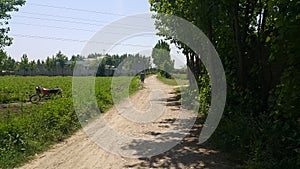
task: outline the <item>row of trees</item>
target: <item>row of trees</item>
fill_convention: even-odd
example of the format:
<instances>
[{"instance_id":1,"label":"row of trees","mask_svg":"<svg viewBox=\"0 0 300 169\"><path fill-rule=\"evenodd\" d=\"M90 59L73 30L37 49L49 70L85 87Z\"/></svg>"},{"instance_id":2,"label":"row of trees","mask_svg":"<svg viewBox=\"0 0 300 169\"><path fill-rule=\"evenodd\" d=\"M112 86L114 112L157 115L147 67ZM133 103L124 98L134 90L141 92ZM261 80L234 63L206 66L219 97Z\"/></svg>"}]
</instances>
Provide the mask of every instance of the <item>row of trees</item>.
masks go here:
<instances>
[{"instance_id":1,"label":"row of trees","mask_svg":"<svg viewBox=\"0 0 300 169\"><path fill-rule=\"evenodd\" d=\"M37 73L41 71L40 69L42 68L50 72L54 72L54 70L58 68L59 66L62 74L68 62L69 67L72 67L75 63L76 59L77 60L83 59L84 58L78 55L76 56L72 56L70 60L60 51L54 56L50 57L47 57L45 61L43 60L38 59L37 61L33 60L31 62L26 54L25 54L21 57L20 61L15 61L12 57L8 56L6 52L2 50L0 50L0 71L3 72L22 72L27 75L33 73Z\"/></svg>"},{"instance_id":2,"label":"row of trees","mask_svg":"<svg viewBox=\"0 0 300 169\"><path fill-rule=\"evenodd\" d=\"M141 70L148 69L151 67L151 62L150 57L146 57L139 54L129 54L117 55L119 54L111 55L108 54L104 55L95 53L90 55L86 58L80 55L73 55L70 59L60 51L56 54L51 57L48 57L44 60L35 60L29 61L28 57L25 53L22 57L19 63L12 58L7 56L6 52L0 50L0 70L2 73L9 72L13 72L18 75L51 75L72 75L76 63L82 67L86 70L92 71L96 69L96 76L111 76L117 68L122 69L126 69L129 71L133 71L129 74L136 74L137 68Z\"/></svg>"},{"instance_id":3,"label":"row of trees","mask_svg":"<svg viewBox=\"0 0 300 169\"><path fill-rule=\"evenodd\" d=\"M134 76L142 71L150 69L152 67L151 62L151 58L138 54L126 54L120 55L116 54L114 55L110 55L106 54L100 61L99 59L99 66L97 63L97 74L95 75L102 76L113 75L114 71L119 71L115 74L120 75L130 75Z\"/></svg>"},{"instance_id":4,"label":"row of trees","mask_svg":"<svg viewBox=\"0 0 300 169\"><path fill-rule=\"evenodd\" d=\"M66 64L68 60L68 58L60 51L54 56L51 57L53 58L47 57L45 61L38 59L36 62L35 60L29 61L28 57L25 53L21 58L21 60L20 62L16 62L15 71L17 72L21 72L25 75L35 75L43 72L46 71L51 72L53 76L55 71L57 75L57 68L59 67L61 72L59 73L64 76L64 72ZM75 61L75 56L72 56L71 60L69 61ZM70 63L69 67L72 66ZM44 71L41 70L43 69ZM49 75L51 74L46 74Z\"/></svg>"},{"instance_id":5,"label":"row of trees","mask_svg":"<svg viewBox=\"0 0 300 169\"><path fill-rule=\"evenodd\" d=\"M227 86L227 102L223 118L212 141L214 141L227 150L235 150L245 162L248 168L300 168L299 158L300 128L300 96L300 64L300 41L298 37L300 33L300 2L295 0L258 0L254 1L248 0L149 0L151 10L156 12L175 15L190 21L204 32L215 47L220 56L226 72ZM175 36L164 37L183 50L187 60L187 64L195 75L201 88L210 89L210 85L206 84L208 76L199 56L185 44L177 40ZM163 20L160 14L155 15L157 31L160 36L171 29L167 28L177 23L173 20ZM209 101L209 96L203 96L202 101Z\"/></svg>"},{"instance_id":6,"label":"row of trees","mask_svg":"<svg viewBox=\"0 0 300 169\"><path fill-rule=\"evenodd\" d=\"M73 56L70 59L59 51L56 55L51 57L47 57L45 61L38 59L36 62L35 60L29 61L28 57L25 53L21 58L20 62L15 61L13 58L9 57L3 49L3 47L11 45L13 39L7 35L10 29L7 25L13 11L18 11L18 7L19 7L25 4L25 0L7 0L0 2L0 58L0 72L18 72L23 75L33 75L37 74L48 75L64 75L68 69L68 72L72 71L77 61L83 61L85 58L79 55ZM104 69L112 69L120 64L124 59L129 58L126 62L133 62L131 63L125 63L128 65L136 65L136 63L144 63L144 68L151 68L151 60L142 56L138 55L127 55L127 54L119 56L117 55L107 55L103 58L100 54L94 53L96 54L90 54L86 59L93 59L97 61L91 64L94 64L99 61L99 66L97 71L97 75L104 75ZM170 49L168 44L163 41L159 41L156 45L152 53L153 61L157 68L161 70L166 70L166 72L171 72L174 68L174 62L170 56ZM167 73L163 74L164 76L169 77ZM96 59L101 57L101 62Z\"/></svg>"},{"instance_id":7,"label":"row of trees","mask_svg":"<svg viewBox=\"0 0 300 169\"><path fill-rule=\"evenodd\" d=\"M25 0L7 0L3 1L0 1L0 73L7 72L15 72L22 75L33 75L37 74L48 75L70 75L77 61L82 61L82 64L90 68L98 66L97 75L111 75L115 68L118 67L121 62L127 59L125 67L129 68L131 64L132 65L136 65L136 63L143 63L145 69L151 67L150 59L145 57L138 54L134 55L126 54L120 56L118 55L107 55L103 56L99 54L92 54L85 58L83 56L77 55L72 56L70 59L61 52L59 52L55 55L51 57L47 57L46 60L36 60L29 61L28 57L25 53L21 58L20 62L15 61L13 58L9 57L3 49L6 46L11 46L13 38L8 36L8 33L11 29L7 26L11 17L11 12L18 11L19 7L25 4ZM109 69L109 74L104 72ZM89 60L88 62L82 60ZM86 65L87 62L89 65Z\"/></svg>"}]
</instances>

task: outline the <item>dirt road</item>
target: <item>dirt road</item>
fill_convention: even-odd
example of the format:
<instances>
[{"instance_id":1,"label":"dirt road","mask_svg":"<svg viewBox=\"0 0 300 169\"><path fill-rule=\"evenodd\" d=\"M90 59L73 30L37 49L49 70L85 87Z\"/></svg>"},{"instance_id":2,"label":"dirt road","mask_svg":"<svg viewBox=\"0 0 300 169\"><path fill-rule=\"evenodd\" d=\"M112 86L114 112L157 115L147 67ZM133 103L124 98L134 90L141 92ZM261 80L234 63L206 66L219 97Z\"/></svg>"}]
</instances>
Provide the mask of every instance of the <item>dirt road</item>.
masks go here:
<instances>
[{"instance_id":1,"label":"dirt road","mask_svg":"<svg viewBox=\"0 0 300 169\"><path fill-rule=\"evenodd\" d=\"M93 136L88 136L86 131L98 130L96 121L75 133L74 135L62 142L54 146L49 150L36 156L34 160L20 168L32 169L36 168L47 169L45 168L77 169L93 169L97 168L101 169L140 168L214 168L218 169L235 168L233 164L228 162L225 154L212 149L207 145L198 145L197 143L201 125L194 125L192 129L186 137L177 145L171 149L161 154L147 158L131 158L121 153L111 153L104 150L93 141ZM113 130L124 135L137 138L152 138L165 133L173 127L180 110L172 87L164 84L158 81L154 75L145 80L144 88L127 100L134 104L129 105L125 102L105 113L101 119L106 121ZM130 154L143 154L144 149L137 149L136 143L130 143L126 142L130 145L121 145L126 147L125 153L130 150ZM151 119L151 122L138 122L137 119L131 121L132 115L127 112L129 106L137 115L140 118L152 113L147 119ZM106 140L108 145L112 146L118 144L111 140ZM105 134L103 132L95 136L100 136L98 139L104 138ZM156 144L156 142L147 142L150 144Z\"/></svg>"}]
</instances>

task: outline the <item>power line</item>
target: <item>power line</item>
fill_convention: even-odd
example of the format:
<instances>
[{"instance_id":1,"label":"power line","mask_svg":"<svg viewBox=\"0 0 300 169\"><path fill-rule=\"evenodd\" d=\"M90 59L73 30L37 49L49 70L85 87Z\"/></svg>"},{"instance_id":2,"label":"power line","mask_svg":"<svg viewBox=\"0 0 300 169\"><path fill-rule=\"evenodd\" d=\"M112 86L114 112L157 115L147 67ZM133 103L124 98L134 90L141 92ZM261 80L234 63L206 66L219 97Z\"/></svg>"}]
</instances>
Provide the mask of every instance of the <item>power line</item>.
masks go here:
<instances>
[{"instance_id":1,"label":"power line","mask_svg":"<svg viewBox=\"0 0 300 169\"><path fill-rule=\"evenodd\" d=\"M59 9L75 11L79 12L78 11L82 12L93 13L107 15L117 16L122 17L129 16L125 14L124 14L109 12L105 12L93 10L89 10L77 8L73 8L61 6L48 5L44 4L34 3L26 2L26 4L27 4L35 6L45 7L50 8ZM144 17L140 16L130 16L136 18L144 19ZM137 13L141 13L139 12L134 12Z\"/></svg>"},{"instance_id":2,"label":"power line","mask_svg":"<svg viewBox=\"0 0 300 169\"><path fill-rule=\"evenodd\" d=\"M28 23L16 22L9 22L13 24L25 25L37 27L50 28L58 29L67 30L72 30L79 31L92 32L94 33L99 31L100 30L95 30L83 29L71 27L66 27L54 26L48 25L32 24ZM114 34L123 35L124 35L124 33L116 32L102 31L102 33Z\"/></svg>"},{"instance_id":3,"label":"power line","mask_svg":"<svg viewBox=\"0 0 300 169\"><path fill-rule=\"evenodd\" d=\"M13 24L25 25L38 27L49 28L61 29L68 30L84 31L89 32L96 32L99 30L93 30L83 29L71 27L62 27L56 26L46 25L32 24L28 23L16 22L9 22Z\"/></svg>"},{"instance_id":4,"label":"power line","mask_svg":"<svg viewBox=\"0 0 300 169\"><path fill-rule=\"evenodd\" d=\"M41 39L55 40L60 41L79 42L77 43L89 43L102 44L118 46L124 46L137 47L141 47L152 48L152 46L141 45L133 44L129 44L125 43L115 44L104 42L96 41L82 40L72 39L56 37L42 36L32 35L16 34L12 34L11 36L26 38Z\"/></svg>"},{"instance_id":5,"label":"power line","mask_svg":"<svg viewBox=\"0 0 300 169\"><path fill-rule=\"evenodd\" d=\"M91 13L95 13L107 15L120 16L128 16L124 14L119 14L115 13L107 12L98 11L90 10L75 8L65 7L57 6L49 5L34 3L27 3L27 4L35 6L46 7L51 8L62 9L67 10L78 11Z\"/></svg>"},{"instance_id":6,"label":"power line","mask_svg":"<svg viewBox=\"0 0 300 169\"><path fill-rule=\"evenodd\" d=\"M67 16L59 15L55 15L40 13L31 12L27 12L21 11L23 12L19 12L19 14L21 13L33 15L48 16L52 17L65 18L79 20L85 21L98 22L110 22L108 21L101 21L92 19L84 18L80 18Z\"/></svg>"},{"instance_id":7,"label":"power line","mask_svg":"<svg viewBox=\"0 0 300 169\"><path fill-rule=\"evenodd\" d=\"M14 15L14 17L24 18L31 19L39 20L46 21L44 20L51 21L59 22L70 23L79 24L93 26L104 26L107 24L99 24L84 22L73 21L57 19L46 18L36 17L26 16L18 15ZM135 26L123 24L117 24L118 27L125 29L137 29L137 28L141 29L144 28L140 26ZM143 29L147 29L150 27L144 27L145 28Z\"/></svg>"},{"instance_id":8,"label":"power line","mask_svg":"<svg viewBox=\"0 0 300 169\"><path fill-rule=\"evenodd\" d=\"M43 20L54 21L59 22L74 23L78 24L91 25L98 26L102 26L105 24L96 24L84 22L70 21L66 20L54 19L46 18L34 17L24 16L18 15L14 15L14 17L26 18L31 19L41 20L45 21Z\"/></svg>"},{"instance_id":9,"label":"power line","mask_svg":"<svg viewBox=\"0 0 300 169\"><path fill-rule=\"evenodd\" d=\"M71 19L75 20L88 21L99 23L102 23L102 25L106 25L112 22L108 21L104 21L92 19L85 18L81 18L66 16L58 15L46 14L42 13L28 12L21 12L18 14L22 13L31 15L35 15L46 16L51 17L64 18ZM139 25L133 25L118 23L118 25L122 25L132 27L141 26ZM19 16L20 18L20 15L16 15Z\"/></svg>"},{"instance_id":10,"label":"power line","mask_svg":"<svg viewBox=\"0 0 300 169\"><path fill-rule=\"evenodd\" d=\"M112 23L109 21L98 20L85 18L80 18L68 16L56 15L46 14L42 13L28 12L21 12L18 14L22 13L32 15L48 16L50 17L63 18L71 19L75 20L88 21L99 23L102 23L103 25ZM131 27L140 26L138 25L131 25L133 24L129 25L129 24L118 23L118 25L130 26Z\"/></svg>"}]
</instances>

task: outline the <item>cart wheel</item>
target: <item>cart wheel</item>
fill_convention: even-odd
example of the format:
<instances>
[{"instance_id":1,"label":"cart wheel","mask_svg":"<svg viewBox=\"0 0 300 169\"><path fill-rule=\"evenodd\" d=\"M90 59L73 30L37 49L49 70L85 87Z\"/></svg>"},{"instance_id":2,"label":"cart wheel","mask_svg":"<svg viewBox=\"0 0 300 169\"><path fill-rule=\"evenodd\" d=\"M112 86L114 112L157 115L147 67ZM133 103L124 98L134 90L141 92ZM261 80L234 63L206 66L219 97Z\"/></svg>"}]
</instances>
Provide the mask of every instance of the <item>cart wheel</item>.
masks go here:
<instances>
[{"instance_id":1,"label":"cart wheel","mask_svg":"<svg viewBox=\"0 0 300 169\"><path fill-rule=\"evenodd\" d=\"M30 101L33 103L38 103L41 99L42 98L38 95L33 95L30 97Z\"/></svg>"}]
</instances>

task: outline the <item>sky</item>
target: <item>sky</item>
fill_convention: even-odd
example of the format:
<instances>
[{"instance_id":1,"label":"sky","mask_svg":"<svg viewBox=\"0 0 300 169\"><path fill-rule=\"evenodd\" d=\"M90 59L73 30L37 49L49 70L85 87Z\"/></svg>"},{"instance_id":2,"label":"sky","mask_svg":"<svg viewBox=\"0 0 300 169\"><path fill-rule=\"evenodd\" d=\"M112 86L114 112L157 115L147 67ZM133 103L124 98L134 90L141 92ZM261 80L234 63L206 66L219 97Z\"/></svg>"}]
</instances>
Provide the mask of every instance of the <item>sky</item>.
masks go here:
<instances>
[{"instance_id":1,"label":"sky","mask_svg":"<svg viewBox=\"0 0 300 169\"><path fill-rule=\"evenodd\" d=\"M110 36L120 36L120 30L112 28L111 24L116 22L115 26L122 28L124 30L141 29L143 28L137 18L134 22L125 24L121 21L131 16L144 13L150 13L150 6L147 0L108 0L110 1L90 0L83 1L75 0L53 0L49 1L33 0L27 0L26 4L20 8L18 12L12 12L12 18L9 22L10 31L9 35L14 38L13 44L5 49L9 56L19 61L23 54L27 54L29 60L35 60L39 59L44 60L49 56L51 57L60 51L70 58L72 55L83 54L88 41L94 38L100 32L106 29L105 35ZM149 56L151 49L160 38L153 34L145 33L124 38L118 42L122 45L117 45L109 50L98 48L100 52L112 54L135 53L142 53ZM184 62L184 57L180 55L176 47L172 46L171 55L175 61L176 67L182 67ZM97 38L96 43L107 43L107 39Z\"/></svg>"}]
</instances>

